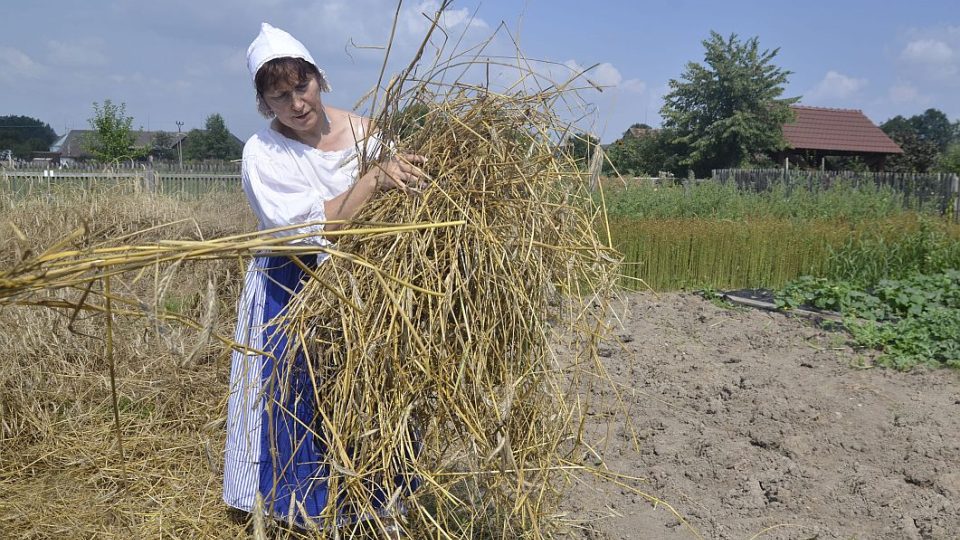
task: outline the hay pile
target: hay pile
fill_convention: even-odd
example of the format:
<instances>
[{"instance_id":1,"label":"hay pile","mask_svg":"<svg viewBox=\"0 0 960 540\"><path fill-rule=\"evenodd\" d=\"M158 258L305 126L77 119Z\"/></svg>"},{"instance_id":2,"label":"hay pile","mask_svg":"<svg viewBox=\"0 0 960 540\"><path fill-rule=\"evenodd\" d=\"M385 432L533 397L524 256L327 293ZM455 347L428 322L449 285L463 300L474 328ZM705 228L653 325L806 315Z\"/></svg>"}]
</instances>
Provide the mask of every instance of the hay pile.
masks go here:
<instances>
[{"instance_id":1,"label":"hay pile","mask_svg":"<svg viewBox=\"0 0 960 540\"><path fill-rule=\"evenodd\" d=\"M357 224L466 221L464 225L396 235L359 235L339 240L337 250L376 264L376 271L345 256L323 262L298 297L286 324L310 362L322 417L315 428L331 450L333 492L350 508L365 508L385 479L407 478L392 488L390 499L408 507L405 526L414 538L541 537L551 534L565 470L580 456L577 435L584 411L575 400L579 370L591 369L616 266L610 250L597 241L592 202L574 165L557 148L549 126L551 102L540 95L522 98L458 89L456 95L424 100L414 129L395 146L429 157L425 170L430 182L416 198L393 192L367 206L356 218ZM557 358L550 347L561 336L579 342L574 357ZM330 504L323 528L332 525L339 509ZM421 484L412 494L403 488L412 481Z\"/></svg>"}]
</instances>

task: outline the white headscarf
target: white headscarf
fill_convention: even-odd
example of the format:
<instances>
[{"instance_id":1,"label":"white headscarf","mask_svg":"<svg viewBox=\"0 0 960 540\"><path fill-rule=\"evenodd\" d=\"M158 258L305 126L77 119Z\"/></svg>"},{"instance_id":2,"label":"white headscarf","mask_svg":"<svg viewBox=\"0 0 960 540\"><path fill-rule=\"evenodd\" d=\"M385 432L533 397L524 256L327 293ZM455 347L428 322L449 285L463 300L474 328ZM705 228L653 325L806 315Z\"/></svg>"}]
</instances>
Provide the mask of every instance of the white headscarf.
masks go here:
<instances>
[{"instance_id":1,"label":"white headscarf","mask_svg":"<svg viewBox=\"0 0 960 540\"><path fill-rule=\"evenodd\" d=\"M304 45L290 34L265 22L261 26L260 33L249 46L247 52L247 62L251 77L255 79L257 72L266 62L278 58L287 57L300 58L308 62L317 68L321 76L320 84L321 90L329 92L330 88L324 70L320 69Z\"/></svg>"}]
</instances>

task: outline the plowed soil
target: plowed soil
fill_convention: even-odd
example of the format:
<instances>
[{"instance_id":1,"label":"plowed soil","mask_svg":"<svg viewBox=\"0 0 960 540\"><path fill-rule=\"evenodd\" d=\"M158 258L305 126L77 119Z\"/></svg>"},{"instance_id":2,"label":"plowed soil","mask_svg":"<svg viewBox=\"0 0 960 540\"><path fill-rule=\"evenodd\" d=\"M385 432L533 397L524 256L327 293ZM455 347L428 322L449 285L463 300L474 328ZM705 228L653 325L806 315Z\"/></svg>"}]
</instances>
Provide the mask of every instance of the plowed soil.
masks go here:
<instances>
[{"instance_id":1,"label":"plowed soil","mask_svg":"<svg viewBox=\"0 0 960 540\"><path fill-rule=\"evenodd\" d=\"M617 342L606 343L601 353L618 391L598 390L595 398L621 413L593 415L589 431L600 444L585 462L621 474L624 486L588 479L575 488L569 511L583 524L576 536L601 539L638 539L642 538L795 539L960 538L960 374L947 370L919 369L905 373L874 366L876 353L852 349L843 330L827 330L809 320L776 313L716 305L695 295L638 293L627 296ZM664 501L670 505L653 505L636 490Z\"/></svg>"}]
</instances>

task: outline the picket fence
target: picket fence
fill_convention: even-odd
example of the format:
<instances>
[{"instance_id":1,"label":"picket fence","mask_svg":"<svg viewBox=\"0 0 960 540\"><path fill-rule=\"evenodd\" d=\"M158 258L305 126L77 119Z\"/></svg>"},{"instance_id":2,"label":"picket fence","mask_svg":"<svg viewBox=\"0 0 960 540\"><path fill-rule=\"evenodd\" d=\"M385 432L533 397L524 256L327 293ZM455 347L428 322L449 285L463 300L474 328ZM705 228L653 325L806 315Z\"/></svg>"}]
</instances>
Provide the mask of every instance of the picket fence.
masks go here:
<instances>
[{"instance_id":1,"label":"picket fence","mask_svg":"<svg viewBox=\"0 0 960 540\"><path fill-rule=\"evenodd\" d=\"M759 192L779 187L817 191L842 183L858 188L887 188L902 194L906 205L913 208L936 208L942 215L952 215L955 221L960 222L960 178L957 174L943 173L906 173L765 169L717 169L712 171L712 180L725 184L734 184L739 189Z\"/></svg>"},{"instance_id":2,"label":"picket fence","mask_svg":"<svg viewBox=\"0 0 960 540\"><path fill-rule=\"evenodd\" d=\"M199 166L188 170L172 168L157 169L142 167L100 169L82 168L58 169L43 169L26 167L14 169L0 169L0 195L13 200L20 198L73 189L92 190L108 190L122 192L156 192L179 197L194 198L213 192L241 192L240 172L238 167L206 167Z\"/></svg>"}]
</instances>

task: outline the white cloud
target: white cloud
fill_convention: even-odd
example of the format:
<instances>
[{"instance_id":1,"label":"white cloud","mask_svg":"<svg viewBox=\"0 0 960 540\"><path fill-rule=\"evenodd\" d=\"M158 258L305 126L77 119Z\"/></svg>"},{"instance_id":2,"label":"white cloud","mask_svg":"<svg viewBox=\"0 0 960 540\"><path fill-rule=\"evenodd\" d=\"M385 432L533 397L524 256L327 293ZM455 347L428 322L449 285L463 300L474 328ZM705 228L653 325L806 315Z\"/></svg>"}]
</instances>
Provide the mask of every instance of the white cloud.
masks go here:
<instances>
[{"instance_id":1,"label":"white cloud","mask_svg":"<svg viewBox=\"0 0 960 540\"><path fill-rule=\"evenodd\" d=\"M848 100L857 96L868 84L868 80L864 78L857 78L848 76L833 70L829 70L823 79L804 95L803 99L805 103L829 105L833 102Z\"/></svg>"},{"instance_id":2,"label":"white cloud","mask_svg":"<svg viewBox=\"0 0 960 540\"><path fill-rule=\"evenodd\" d=\"M955 54L952 48L945 42L935 39L922 39L912 41L906 45L900 56L906 62L930 65L942 65L949 64L955 59Z\"/></svg>"},{"instance_id":3,"label":"white cloud","mask_svg":"<svg viewBox=\"0 0 960 540\"><path fill-rule=\"evenodd\" d=\"M84 39L68 42L53 40L47 42L47 60L52 64L65 67L89 67L102 66L108 64L108 58L101 50L103 46L102 40L94 39Z\"/></svg>"},{"instance_id":4,"label":"white cloud","mask_svg":"<svg viewBox=\"0 0 960 540\"><path fill-rule=\"evenodd\" d=\"M0 46L0 78L7 80L13 81L19 78L36 78L43 74L46 70L44 66L34 61L30 56L16 48Z\"/></svg>"},{"instance_id":5,"label":"white cloud","mask_svg":"<svg viewBox=\"0 0 960 540\"><path fill-rule=\"evenodd\" d=\"M415 6L402 9L400 17L400 21L409 38L423 38L430 26L432 19L441 5L437 0L424 0ZM439 29L455 38L462 32L476 30L489 30L489 25L482 19L473 17L473 12L466 8L448 9L444 11L439 20ZM389 11L391 17L393 12Z\"/></svg>"},{"instance_id":6,"label":"white cloud","mask_svg":"<svg viewBox=\"0 0 960 540\"><path fill-rule=\"evenodd\" d=\"M888 98L893 102L899 104L912 104L918 102L921 96L918 88L909 82L900 82L891 86L888 92Z\"/></svg>"},{"instance_id":7,"label":"white cloud","mask_svg":"<svg viewBox=\"0 0 960 540\"><path fill-rule=\"evenodd\" d=\"M622 82L620 86L623 90L630 92L641 94L646 92L648 87L646 83L638 79L629 79Z\"/></svg>"},{"instance_id":8,"label":"white cloud","mask_svg":"<svg viewBox=\"0 0 960 540\"><path fill-rule=\"evenodd\" d=\"M609 63L601 63L586 71L583 76L596 86L606 89L610 88L614 88L622 91L636 93L644 93L647 89L646 83L638 79L624 79L621 73L616 67ZM567 60L564 64L570 71L567 77L576 75L587 69L574 60Z\"/></svg>"}]
</instances>

